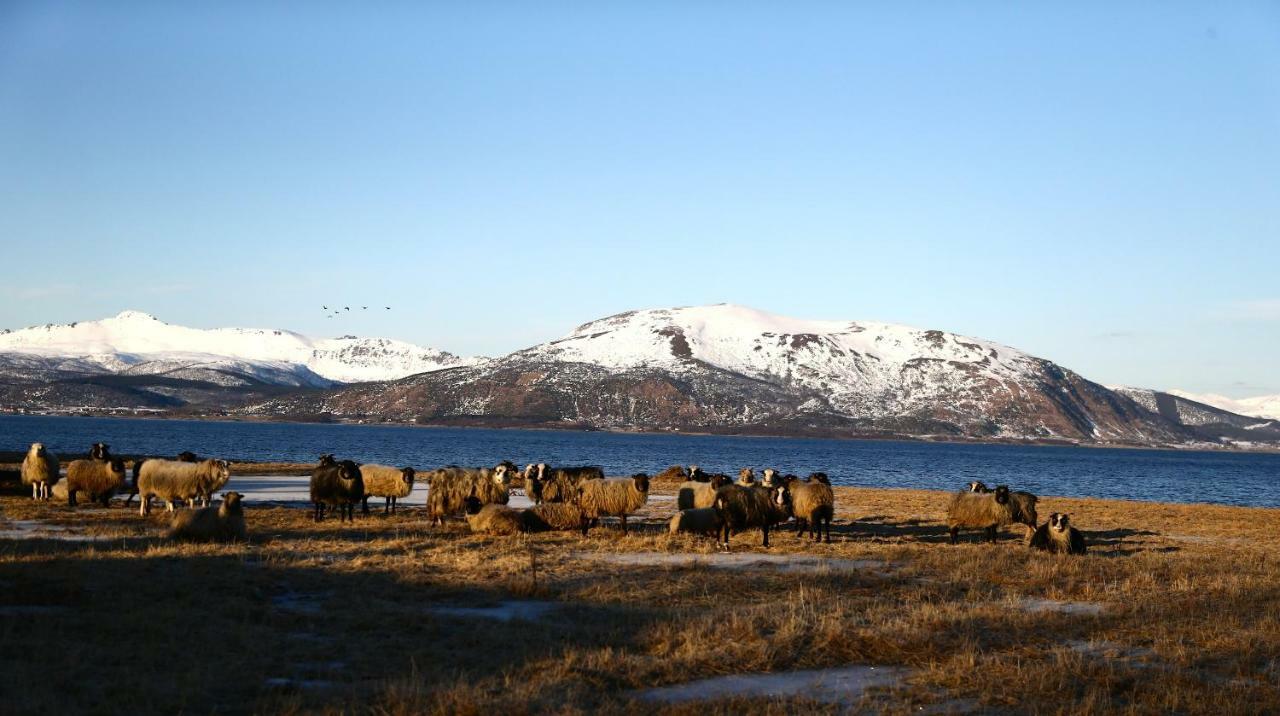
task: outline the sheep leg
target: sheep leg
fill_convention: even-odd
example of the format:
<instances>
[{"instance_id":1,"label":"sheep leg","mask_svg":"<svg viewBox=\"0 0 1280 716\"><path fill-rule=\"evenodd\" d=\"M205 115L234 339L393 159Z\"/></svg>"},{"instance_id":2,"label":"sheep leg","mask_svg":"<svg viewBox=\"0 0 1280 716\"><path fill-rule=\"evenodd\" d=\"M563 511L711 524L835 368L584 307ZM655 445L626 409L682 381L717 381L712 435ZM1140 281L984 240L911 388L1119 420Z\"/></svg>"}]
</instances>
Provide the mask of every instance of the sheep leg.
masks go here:
<instances>
[{"instance_id":1,"label":"sheep leg","mask_svg":"<svg viewBox=\"0 0 1280 716\"><path fill-rule=\"evenodd\" d=\"M763 534L763 546L768 549L769 545L769 527L766 523L762 528Z\"/></svg>"},{"instance_id":2,"label":"sheep leg","mask_svg":"<svg viewBox=\"0 0 1280 716\"><path fill-rule=\"evenodd\" d=\"M953 545L957 543L958 531L959 531L958 527L950 527L950 536L949 543Z\"/></svg>"},{"instance_id":3,"label":"sheep leg","mask_svg":"<svg viewBox=\"0 0 1280 716\"><path fill-rule=\"evenodd\" d=\"M318 523L323 519L321 503L315 503L313 511L313 520Z\"/></svg>"},{"instance_id":4,"label":"sheep leg","mask_svg":"<svg viewBox=\"0 0 1280 716\"><path fill-rule=\"evenodd\" d=\"M829 516L825 518L825 542L829 544L831 541L830 533L831 529L832 518Z\"/></svg>"},{"instance_id":5,"label":"sheep leg","mask_svg":"<svg viewBox=\"0 0 1280 716\"><path fill-rule=\"evenodd\" d=\"M627 518L624 513L621 517L622 531L625 536L627 533Z\"/></svg>"},{"instance_id":6,"label":"sheep leg","mask_svg":"<svg viewBox=\"0 0 1280 716\"><path fill-rule=\"evenodd\" d=\"M39 483L32 482L32 496L33 500L39 500Z\"/></svg>"},{"instance_id":7,"label":"sheep leg","mask_svg":"<svg viewBox=\"0 0 1280 716\"><path fill-rule=\"evenodd\" d=\"M997 526L989 526L987 529L989 540L993 545L997 540Z\"/></svg>"},{"instance_id":8,"label":"sheep leg","mask_svg":"<svg viewBox=\"0 0 1280 716\"><path fill-rule=\"evenodd\" d=\"M368 495L362 498L363 505L362 510L364 515L369 515L368 499Z\"/></svg>"}]
</instances>

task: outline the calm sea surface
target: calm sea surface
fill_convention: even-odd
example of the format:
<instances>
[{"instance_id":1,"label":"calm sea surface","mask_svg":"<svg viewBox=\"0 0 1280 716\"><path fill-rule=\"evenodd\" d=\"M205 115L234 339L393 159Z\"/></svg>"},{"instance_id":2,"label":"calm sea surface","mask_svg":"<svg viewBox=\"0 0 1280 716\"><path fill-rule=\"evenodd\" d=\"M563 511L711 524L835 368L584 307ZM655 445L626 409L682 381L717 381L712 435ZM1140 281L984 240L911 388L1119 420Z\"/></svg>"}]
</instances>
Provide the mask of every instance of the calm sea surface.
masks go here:
<instances>
[{"instance_id":1,"label":"calm sea surface","mask_svg":"<svg viewBox=\"0 0 1280 716\"><path fill-rule=\"evenodd\" d=\"M505 459L517 463L598 464L609 474L654 473L671 464L698 464L711 471L735 472L741 466L768 467L799 474L822 470L838 485L956 490L970 480L1009 485L1046 495L1079 496L1183 502L1201 502L1280 507L1280 454L1105 449L787 438L617 434L613 433L437 428L390 426L249 423L111 418L0 416L0 450L21 450L39 440L62 458L84 456L92 442L105 441L119 454L174 455L183 450L237 460L310 462L326 451L353 460L428 468L443 464L490 465Z\"/></svg>"}]
</instances>

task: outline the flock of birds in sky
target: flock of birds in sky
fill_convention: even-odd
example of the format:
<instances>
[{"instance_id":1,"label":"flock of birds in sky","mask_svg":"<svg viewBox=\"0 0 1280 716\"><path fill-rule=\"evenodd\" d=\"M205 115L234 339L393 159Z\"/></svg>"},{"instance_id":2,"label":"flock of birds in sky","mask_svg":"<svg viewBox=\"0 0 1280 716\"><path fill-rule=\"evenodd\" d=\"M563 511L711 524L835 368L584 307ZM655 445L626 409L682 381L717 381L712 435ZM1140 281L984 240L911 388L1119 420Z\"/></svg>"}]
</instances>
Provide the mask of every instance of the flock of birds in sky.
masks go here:
<instances>
[{"instance_id":1,"label":"flock of birds in sky","mask_svg":"<svg viewBox=\"0 0 1280 716\"><path fill-rule=\"evenodd\" d=\"M321 308L327 312L326 318L332 319L336 316L341 315L343 311L350 311L351 307L347 306L343 306L340 310L336 307L332 309L326 305ZM369 306L360 306L360 310L368 310ZM391 310L391 306L384 306L385 310Z\"/></svg>"}]
</instances>

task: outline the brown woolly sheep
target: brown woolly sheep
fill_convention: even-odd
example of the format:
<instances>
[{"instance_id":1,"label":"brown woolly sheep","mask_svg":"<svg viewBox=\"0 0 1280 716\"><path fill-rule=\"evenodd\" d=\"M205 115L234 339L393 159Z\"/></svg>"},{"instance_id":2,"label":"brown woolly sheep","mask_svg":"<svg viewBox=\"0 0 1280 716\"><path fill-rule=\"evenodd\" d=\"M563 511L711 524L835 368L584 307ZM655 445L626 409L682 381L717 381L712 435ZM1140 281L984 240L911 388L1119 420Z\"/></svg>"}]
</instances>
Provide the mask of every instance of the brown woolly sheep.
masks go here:
<instances>
[{"instance_id":1,"label":"brown woolly sheep","mask_svg":"<svg viewBox=\"0 0 1280 716\"><path fill-rule=\"evenodd\" d=\"M179 501L193 502L198 498L210 496L228 481L230 476L229 465L225 460L210 459L197 463L152 459L143 462L138 472L137 487L140 503L140 515L148 515L150 510L150 498L154 496L166 502L167 511L173 512L175 503Z\"/></svg>"},{"instance_id":2,"label":"brown woolly sheep","mask_svg":"<svg viewBox=\"0 0 1280 716\"><path fill-rule=\"evenodd\" d=\"M754 486L756 484L755 479L754 470L748 466L740 470L738 478L735 484L748 487Z\"/></svg>"},{"instance_id":3,"label":"brown woolly sheep","mask_svg":"<svg viewBox=\"0 0 1280 716\"><path fill-rule=\"evenodd\" d=\"M482 504L480 500L472 495L465 499L464 508L468 524L472 532L499 535L513 535L525 531L524 521L522 517L522 511L496 504Z\"/></svg>"},{"instance_id":4,"label":"brown woolly sheep","mask_svg":"<svg viewBox=\"0 0 1280 716\"><path fill-rule=\"evenodd\" d=\"M587 534L589 526L596 524L601 516L620 516L623 534L627 534L627 515L637 510L647 502L650 481L647 475L641 473L628 478L591 479L580 483L577 503L583 510L589 522L583 526L583 535Z\"/></svg>"},{"instance_id":5,"label":"brown woolly sheep","mask_svg":"<svg viewBox=\"0 0 1280 716\"><path fill-rule=\"evenodd\" d=\"M734 484L722 487L717 491L714 506L722 522L720 546L727 551L731 534L748 528L759 527L763 533L763 547L769 547L769 528L775 524L785 521L789 516L789 493L785 487L778 487L771 490L761 487L746 487Z\"/></svg>"},{"instance_id":6,"label":"brown woolly sheep","mask_svg":"<svg viewBox=\"0 0 1280 716\"><path fill-rule=\"evenodd\" d=\"M581 530L585 524L589 521L580 507L573 503L543 503L530 508L523 510L521 516L525 531L530 532Z\"/></svg>"},{"instance_id":7,"label":"brown woolly sheep","mask_svg":"<svg viewBox=\"0 0 1280 716\"><path fill-rule=\"evenodd\" d=\"M597 466L581 466L573 467L549 468L541 486L542 502L570 502L575 500L578 493L578 488L584 481L594 479L604 479L605 475L602 469Z\"/></svg>"},{"instance_id":8,"label":"brown woolly sheep","mask_svg":"<svg viewBox=\"0 0 1280 716\"><path fill-rule=\"evenodd\" d=\"M789 491L791 508L797 522L796 533L798 537L803 535L806 529L815 541L822 541L823 527L825 523L825 541L830 544L830 532L834 511L834 494L831 487L820 479L812 479L807 482L795 481L783 488Z\"/></svg>"},{"instance_id":9,"label":"brown woolly sheep","mask_svg":"<svg viewBox=\"0 0 1280 716\"><path fill-rule=\"evenodd\" d=\"M57 457L46 449L42 443L36 442L31 445L21 465L20 473L22 485L31 485L33 500L49 500L53 485L58 481L60 468Z\"/></svg>"},{"instance_id":10,"label":"brown woolly sheep","mask_svg":"<svg viewBox=\"0 0 1280 716\"><path fill-rule=\"evenodd\" d=\"M712 507L714 503L716 491L720 488L730 483L729 478L723 475L713 475L709 482L689 481L680 484L677 490L677 509L682 510Z\"/></svg>"},{"instance_id":11,"label":"brown woolly sheep","mask_svg":"<svg viewBox=\"0 0 1280 716\"><path fill-rule=\"evenodd\" d=\"M100 502L105 508L109 503L110 498L126 484L127 474L123 460L117 457L113 457L106 461L90 459L73 460L68 466L65 480L68 505L73 506L77 505L77 495L82 492L88 494L91 502Z\"/></svg>"},{"instance_id":12,"label":"brown woolly sheep","mask_svg":"<svg viewBox=\"0 0 1280 716\"><path fill-rule=\"evenodd\" d=\"M1038 501L1038 497L1030 492L1022 491L1011 491L1009 495L1013 513L1013 522L1026 525L1025 538L1029 542L1037 527L1038 517L1036 508ZM981 481L972 481L967 486L968 490L975 493L984 494L990 493L993 491Z\"/></svg>"},{"instance_id":13,"label":"brown woolly sheep","mask_svg":"<svg viewBox=\"0 0 1280 716\"><path fill-rule=\"evenodd\" d=\"M360 469L357 464L349 460L344 460L332 465L320 466L312 470L310 481L310 499L314 507L313 519L317 522L323 521L326 505L334 505L339 509L340 521L354 521L354 505L363 499L364 487Z\"/></svg>"},{"instance_id":14,"label":"brown woolly sheep","mask_svg":"<svg viewBox=\"0 0 1280 716\"><path fill-rule=\"evenodd\" d=\"M1066 513L1054 513L1050 515L1048 522L1036 529L1029 541L1030 548L1057 553L1076 555L1082 555L1087 553L1087 549L1082 533L1070 524L1070 518Z\"/></svg>"},{"instance_id":15,"label":"brown woolly sheep","mask_svg":"<svg viewBox=\"0 0 1280 716\"><path fill-rule=\"evenodd\" d=\"M995 542L998 527L1014 523L1014 507L1007 487L1002 485L989 493L977 493L964 490L953 495L947 509L947 521L950 534L950 543L955 545L959 529L964 528L986 530L990 542Z\"/></svg>"},{"instance_id":16,"label":"brown woolly sheep","mask_svg":"<svg viewBox=\"0 0 1280 716\"><path fill-rule=\"evenodd\" d=\"M677 465L672 465L655 475L653 479L654 482L672 482L677 481L681 482L685 481L689 478L689 474L683 466Z\"/></svg>"},{"instance_id":17,"label":"brown woolly sheep","mask_svg":"<svg viewBox=\"0 0 1280 716\"><path fill-rule=\"evenodd\" d=\"M492 468L466 468L451 466L433 470L427 477L427 502L428 518L435 524L442 524L444 518L463 513L467 497L474 496L484 504L507 504L509 500L509 486L517 471L516 466L507 460Z\"/></svg>"},{"instance_id":18,"label":"brown woolly sheep","mask_svg":"<svg viewBox=\"0 0 1280 716\"><path fill-rule=\"evenodd\" d=\"M384 513L395 513L398 499L407 497L413 489L416 473L412 467L397 468L383 465L366 464L360 466L364 488L364 494L362 501L364 515L369 513L368 503L370 497L381 497L385 498Z\"/></svg>"},{"instance_id":19,"label":"brown woolly sheep","mask_svg":"<svg viewBox=\"0 0 1280 716\"><path fill-rule=\"evenodd\" d=\"M684 532L716 537L722 525L720 515L713 506L704 508L688 509L682 510L672 517L669 523L669 534Z\"/></svg>"},{"instance_id":20,"label":"brown woolly sheep","mask_svg":"<svg viewBox=\"0 0 1280 716\"><path fill-rule=\"evenodd\" d=\"M242 495L235 492L228 492L223 495L223 503L216 507L206 507L196 510L185 511L176 515L172 522L168 537L172 539L190 542L220 542L247 541L247 532L243 512Z\"/></svg>"}]
</instances>

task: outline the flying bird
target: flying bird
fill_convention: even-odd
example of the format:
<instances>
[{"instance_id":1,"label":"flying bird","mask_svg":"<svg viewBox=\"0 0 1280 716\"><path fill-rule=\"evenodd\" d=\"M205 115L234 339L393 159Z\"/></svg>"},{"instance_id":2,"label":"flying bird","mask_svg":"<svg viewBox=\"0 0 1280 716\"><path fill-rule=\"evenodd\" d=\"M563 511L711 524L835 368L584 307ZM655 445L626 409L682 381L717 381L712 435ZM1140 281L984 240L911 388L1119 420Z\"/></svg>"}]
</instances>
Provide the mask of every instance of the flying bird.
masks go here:
<instances>
[{"instance_id":1,"label":"flying bird","mask_svg":"<svg viewBox=\"0 0 1280 716\"><path fill-rule=\"evenodd\" d=\"M362 306L362 310L367 310L368 307L366 306Z\"/></svg>"},{"instance_id":2,"label":"flying bird","mask_svg":"<svg viewBox=\"0 0 1280 716\"><path fill-rule=\"evenodd\" d=\"M391 310L391 307L388 306L384 308L386 308L386 310Z\"/></svg>"},{"instance_id":3,"label":"flying bird","mask_svg":"<svg viewBox=\"0 0 1280 716\"><path fill-rule=\"evenodd\" d=\"M350 308L344 306L344 310L349 311L350 311Z\"/></svg>"},{"instance_id":4,"label":"flying bird","mask_svg":"<svg viewBox=\"0 0 1280 716\"><path fill-rule=\"evenodd\" d=\"M322 309L327 310L328 310L328 307L326 306L322 306Z\"/></svg>"}]
</instances>

